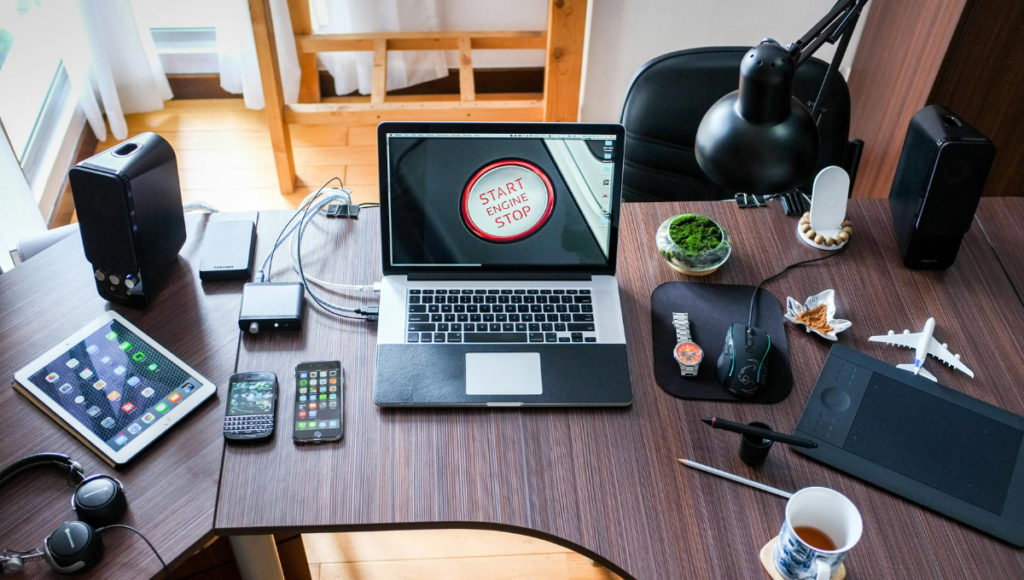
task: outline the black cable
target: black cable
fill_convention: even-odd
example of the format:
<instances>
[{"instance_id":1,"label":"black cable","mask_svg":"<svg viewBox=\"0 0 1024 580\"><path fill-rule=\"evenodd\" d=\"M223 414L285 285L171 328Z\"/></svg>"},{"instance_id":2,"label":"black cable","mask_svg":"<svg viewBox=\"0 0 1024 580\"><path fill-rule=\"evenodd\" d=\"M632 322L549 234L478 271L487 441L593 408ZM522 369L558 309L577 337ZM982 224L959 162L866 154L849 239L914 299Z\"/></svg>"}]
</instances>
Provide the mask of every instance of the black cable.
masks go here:
<instances>
[{"instance_id":1,"label":"black cable","mask_svg":"<svg viewBox=\"0 0 1024 580\"><path fill-rule=\"evenodd\" d=\"M780 276L792 268L828 259L838 255L846 248L846 244L844 246L833 252L825 256L805 260L787 265L783 269L769 277L764 279L756 286L752 296L748 313L748 321L747 326L752 326L754 306L760 289L766 283Z\"/></svg>"},{"instance_id":2,"label":"black cable","mask_svg":"<svg viewBox=\"0 0 1024 580\"><path fill-rule=\"evenodd\" d=\"M304 215L309 206L321 195L326 187L333 181L337 180L340 188L344 187L342 180L338 177L333 177L323 184L316 192L302 207L298 208L296 212L286 223L272 247L270 257L268 261L264 280L260 281L270 281L272 269L273 256L281 242L282 238L294 219L300 215Z\"/></svg>"},{"instance_id":3,"label":"black cable","mask_svg":"<svg viewBox=\"0 0 1024 580\"><path fill-rule=\"evenodd\" d=\"M131 526L120 524L113 524L97 529L96 532L99 533L112 528L117 528L126 529L133 532L143 539L153 552L162 566L165 573L168 579L173 580L170 570L151 542L139 531Z\"/></svg>"}]
</instances>

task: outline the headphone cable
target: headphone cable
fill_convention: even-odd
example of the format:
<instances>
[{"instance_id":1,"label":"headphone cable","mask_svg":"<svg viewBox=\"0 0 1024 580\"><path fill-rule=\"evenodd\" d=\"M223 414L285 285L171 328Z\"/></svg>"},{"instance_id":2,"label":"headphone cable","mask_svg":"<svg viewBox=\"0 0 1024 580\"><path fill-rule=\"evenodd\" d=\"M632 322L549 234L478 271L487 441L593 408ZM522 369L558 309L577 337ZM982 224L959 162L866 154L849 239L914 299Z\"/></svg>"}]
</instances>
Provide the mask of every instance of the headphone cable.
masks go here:
<instances>
[{"instance_id":1,"label":"headphone cable","mask_svg":"<svg viewBox=\"0 0 1024 580\"><path fill-rule=\"evenodd\" d=\"M170 570L152 543L138 530L130 526L122 524L110 524L110 525L97 529L96 532L99 533L112 528L119 528L128 530L136 534L143 539L153 552L160 563L168 579L173 580Z\"/></svg>"}]
</instances>

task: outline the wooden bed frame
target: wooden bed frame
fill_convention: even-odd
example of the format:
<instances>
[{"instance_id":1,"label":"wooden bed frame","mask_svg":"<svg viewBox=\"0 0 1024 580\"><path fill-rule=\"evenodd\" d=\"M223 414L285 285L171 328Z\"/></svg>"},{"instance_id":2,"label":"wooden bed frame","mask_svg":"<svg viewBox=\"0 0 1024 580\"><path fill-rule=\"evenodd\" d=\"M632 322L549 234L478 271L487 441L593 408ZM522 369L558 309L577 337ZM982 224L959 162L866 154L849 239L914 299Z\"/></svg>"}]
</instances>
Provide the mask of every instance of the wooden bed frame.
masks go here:
<instances>
[{"instance_id":1,"label":"wooden bed frame","mask_svg":"<svg viewBox=\"0 0 1024 580\"><path fill-rule=\"evenodd\" d=\"M295 168L288 125L294 124L374 125L383 121L577 121L586 25L587 0L549 0L548 29L540 31L410 32L354 34L312 34L308 0L289 0L290 17L298 51L301 76L299 103L286 106L284 101L269 0L248 0L277 173L282 193L292 193L295 188ZM387 55L388 50L459 50L460 95L413 95L398 97L386 95ZM475 49L546 49L544 93L476 94L471 53ZM367 97L337 97L321 102L316 52L373 51L372 93Z\"/></svg>"}]
</instances>

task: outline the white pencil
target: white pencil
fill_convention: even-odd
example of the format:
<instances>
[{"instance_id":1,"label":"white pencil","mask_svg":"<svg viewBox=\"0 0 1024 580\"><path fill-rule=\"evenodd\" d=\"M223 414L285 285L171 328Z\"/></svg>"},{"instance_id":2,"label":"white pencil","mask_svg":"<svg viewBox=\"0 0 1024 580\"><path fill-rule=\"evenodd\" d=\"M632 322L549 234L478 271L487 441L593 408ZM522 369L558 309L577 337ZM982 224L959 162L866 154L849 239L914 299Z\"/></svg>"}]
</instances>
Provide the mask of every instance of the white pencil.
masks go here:
<instances>
[{"instance_id":1,"label":"white pencil","mask_svg":"<svg viewBox=\"0 0 1024 580\"><path fill-rule=\"evenodd\" d=\"M690 460L678 459L679 462L689 467L709 473L714 475L759 489L785 498L791 498L793 494L779 489L744 478L727 472L704 465Z\"/></svg>"}]
</instances>

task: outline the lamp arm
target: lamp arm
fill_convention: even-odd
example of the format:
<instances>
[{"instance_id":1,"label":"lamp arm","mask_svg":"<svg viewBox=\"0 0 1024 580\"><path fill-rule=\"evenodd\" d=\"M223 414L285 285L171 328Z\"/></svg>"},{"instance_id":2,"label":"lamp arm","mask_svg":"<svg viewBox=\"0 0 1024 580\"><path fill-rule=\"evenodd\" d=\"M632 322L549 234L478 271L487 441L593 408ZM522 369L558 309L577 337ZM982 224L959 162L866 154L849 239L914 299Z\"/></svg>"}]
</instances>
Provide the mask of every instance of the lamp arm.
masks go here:
<instances>
[{"instance_id":1,"label":"lamp arm","mask_svg":"<svg viewBox=\"0 0 1024 580\"><path fill-rule=\"evenodd\" d=\"M838 0L831 10L801 38L790 45L787 49L794 62L794 68L798 68L820 48L823 43L835 43L845 33L852 32L861 11L868 0Z\"/></svg>"},{"instance_id":2,"label":"lamp arm","mask_svg":"<svg viewBox=\"0 0 1024 580\"><path fill-rule=\"evenodd\" d=\"M794 68L798 68L808 59L825 43L839 43L824 76L817 96L811 109L811 116L817 124L821 117L822 98L825 90L839 65L844 57L861 12L868 0L838 0L831 10L806 34L787 48L794 62Z\"/></svg>"}]
</instances>

